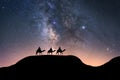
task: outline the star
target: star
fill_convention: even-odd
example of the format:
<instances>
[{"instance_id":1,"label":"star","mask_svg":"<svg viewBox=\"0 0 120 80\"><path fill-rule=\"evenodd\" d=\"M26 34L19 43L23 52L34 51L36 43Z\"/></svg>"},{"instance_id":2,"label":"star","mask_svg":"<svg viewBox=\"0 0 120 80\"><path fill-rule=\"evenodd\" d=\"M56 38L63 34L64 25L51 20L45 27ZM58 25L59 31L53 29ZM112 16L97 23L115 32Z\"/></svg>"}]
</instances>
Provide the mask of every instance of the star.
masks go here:
<instances>
[{"instance_id":1,"label":"star","mask_svg":"<svg viewBox=\"0 0 120 80\"><path fill-rule=\"evenodd\" d=\"M110 48L106 48L106 51L110 53L112 53L112 50Z\"/></svg>"},{"instance_id":2,"label":"star","mask_svg":"<svg viewBox=\"0 0 120 80\"><path fill-rule=\"evenodd\" d=\"M54 9L54 5L53 5L49 2L47 2L48 6L52 9Z\"/></svg>"},{"instance_id":3,"label":"star","mask_svg":"<svg viewBox=\"0 0 120 80\"><path fill-rule=\"evenodd\" d=\"M56 21L51 22L54 24L56 24Z\"/></svg>"},{"instance_id":4,"label":"star","mask_svg":"<svg viewBox=\"0 0 120 80\"><path fill-rule=\"evenodd\" d=\"M5 9L5 6L2 6L2 9Z\"/></svg>"},{"instance_id":5,"label":"star","mask_svg":"<svg viewBox=\"0 0 120 80\"><path fill-rule=\"evenodd\" d=\"M85 30L86 28L86 26L82 26L82 29Z\"/></svg>"},{"instance_id":6,"label":"star","mask_svg":"<svg viewBox=\"0 0 120 80\"><path fill-rule=\"evenodd\" d=\"M105 49L108 51L110 51L110 48Z\"/></svg>"}]
</instances>

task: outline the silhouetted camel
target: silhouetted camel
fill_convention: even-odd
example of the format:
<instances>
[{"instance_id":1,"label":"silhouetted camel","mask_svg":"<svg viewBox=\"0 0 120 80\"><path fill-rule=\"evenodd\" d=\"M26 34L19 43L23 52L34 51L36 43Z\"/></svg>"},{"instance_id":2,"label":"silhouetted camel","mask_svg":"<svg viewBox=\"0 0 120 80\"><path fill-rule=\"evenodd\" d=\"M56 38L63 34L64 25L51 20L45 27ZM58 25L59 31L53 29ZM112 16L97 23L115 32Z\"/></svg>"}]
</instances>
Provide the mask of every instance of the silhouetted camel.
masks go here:
<instances>
[{"instance_id":1,"label":"silhouetted camel","mask_svg":"<svg viewBox=\"0 0 120 80\"><path fill-rule=\"evenodd\" d=\"M43 54L41 53L45 51L46 50L41 50L41 48L39 47L36 52L36 56L39 52L39 54Z\"/></svg>"},{"instance_id":2,"label":"silhouetted camel","mask_svg":"<svg viewBox=\"0 0 120 80\"><path fill-rule=\"evenodd\" d=\"M57 54L63 54L63 52L67 49L62 50L60 46L56 53Z\"/></svg>"},{"instance_id":3,"label":"silhouetted camel","mask_svg":"<svg viewBox=\"0 0 120 80\"><path fill-rule=\"evenodd\" d=\"M47 53L48 54L50 54L53 55L51 54L57 50L52 50L54 49L50 48Z\"/></svg>"}]
</instances>

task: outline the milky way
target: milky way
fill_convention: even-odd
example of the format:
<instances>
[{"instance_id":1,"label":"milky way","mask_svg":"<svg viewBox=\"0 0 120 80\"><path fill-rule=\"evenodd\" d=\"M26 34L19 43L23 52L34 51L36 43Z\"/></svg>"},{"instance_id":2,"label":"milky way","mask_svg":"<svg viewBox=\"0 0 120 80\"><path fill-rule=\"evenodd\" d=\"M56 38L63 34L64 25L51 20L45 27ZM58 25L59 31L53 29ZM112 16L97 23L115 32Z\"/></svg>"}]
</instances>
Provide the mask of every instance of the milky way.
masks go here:
<instances>
[{"instance_id":1,"label":"milky way","mask_svg":"<svg viewBox=\"0 0 120 80\"><path fill-rule=\"evenodd\" d=\"M107 1L103 0L99 1L94 0L88 1L90 0L18 0L20 1L14 0L1 0L0 3L0 52L0 62L1 60L0 65L1 66L7 65L13 63L21 58L26 57L24 56L34 55L35 51L39 46L44 49L48 49L52 46L55 50L56 49L60 46L62 46L63 50L65 48L66 50L64 54L71 55L75 55L82 59L83 62L90 65L99 65L104 63L112 58L116 56L119 56L120 46L120 26L119 28L120 22L120 5L118 0L111 0Z\"/></svg>"}]
</instances>

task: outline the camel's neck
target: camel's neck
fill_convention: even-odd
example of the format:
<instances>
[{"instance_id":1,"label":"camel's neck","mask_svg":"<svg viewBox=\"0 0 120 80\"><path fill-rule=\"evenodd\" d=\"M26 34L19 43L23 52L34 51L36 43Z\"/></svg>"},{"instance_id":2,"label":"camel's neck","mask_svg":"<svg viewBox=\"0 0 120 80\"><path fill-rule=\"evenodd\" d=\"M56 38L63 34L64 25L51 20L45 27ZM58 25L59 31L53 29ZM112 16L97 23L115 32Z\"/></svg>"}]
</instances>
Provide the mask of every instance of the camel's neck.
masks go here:
<instances>
[{"instance_id":1,"label":"camel's neck","mask_svg":"<svg viewBox=\"0 0 120 80\"><path fill-rule=\"evenodd\" d=\"M41 51L44 52L46 50Z\"/></svg>"},{"instance_id":2,"label":"camel's neck","mask_svg":"<svg viewBox=\"0 0 120 80\"><path fill-rule=\"evenodd\" d=\"M66 50L64 49L62 52L64 52Z\"/></svg>"},{"instance_id":3,"label":"camel's neck","mask_svg":"<svg viewBox=\"0 0 120 80\"><path fill-rule=\"evenodd\" d=\"M55 52L57 50L52 51Z\"/></svg>"}]
</instances>

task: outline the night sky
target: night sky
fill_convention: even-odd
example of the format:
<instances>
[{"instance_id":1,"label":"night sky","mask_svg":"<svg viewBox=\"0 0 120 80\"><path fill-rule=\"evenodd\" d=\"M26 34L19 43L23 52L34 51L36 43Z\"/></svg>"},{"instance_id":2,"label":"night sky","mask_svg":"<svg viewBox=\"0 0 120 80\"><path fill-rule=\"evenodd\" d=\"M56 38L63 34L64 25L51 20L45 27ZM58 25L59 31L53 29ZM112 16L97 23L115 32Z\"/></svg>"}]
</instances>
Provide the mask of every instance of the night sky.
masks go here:
<instances>
[{"instance_id":1,"label":"night sky","mask_svg":"<svg viewBox=\"0 0 120 80\"><path fill-rule=\"evenodd\" d=\"M43 50L44 49L48 50L51 46L53 49L57 49L60 45L64 50L65 47L66 51L63 53L66 55L73 55L77 56L85 63L89 65L96 66L101 65L113 58L117 56L120 56L120 1L118 0L0 0L0 66L8 66L15 63L19 60L27 56L35 55L35 53L36 49L40 46ZM46 55L46 52L42 53Z\"/></svg>"}]
</instances>

